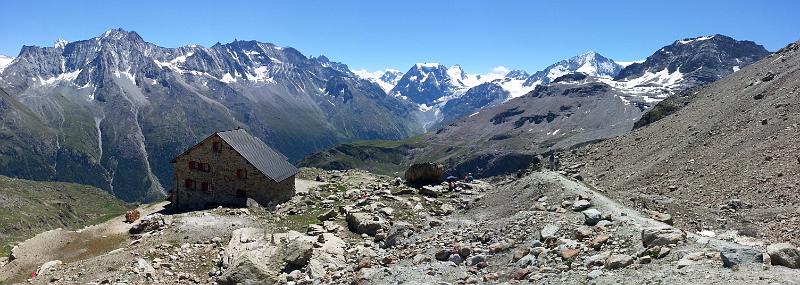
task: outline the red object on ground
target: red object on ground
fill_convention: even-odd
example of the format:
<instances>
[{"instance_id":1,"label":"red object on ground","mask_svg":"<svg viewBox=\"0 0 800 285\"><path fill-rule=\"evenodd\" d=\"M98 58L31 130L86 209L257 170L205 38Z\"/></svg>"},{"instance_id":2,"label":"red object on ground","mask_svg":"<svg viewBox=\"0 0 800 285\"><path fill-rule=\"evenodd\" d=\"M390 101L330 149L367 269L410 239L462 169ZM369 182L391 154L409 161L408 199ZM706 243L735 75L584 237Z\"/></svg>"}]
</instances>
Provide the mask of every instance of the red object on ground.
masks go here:
<instances>
[{"instance_id":1,"label":"red object on ground","mask_svg":"<svg viewBox=\"0 0 800 285\"><path fill-rule=\"evenodd\" d=\"M35 279L37 275L36 271L32 271L34 272L31 272L31 279Z\"/></svg>"}]
</instances>

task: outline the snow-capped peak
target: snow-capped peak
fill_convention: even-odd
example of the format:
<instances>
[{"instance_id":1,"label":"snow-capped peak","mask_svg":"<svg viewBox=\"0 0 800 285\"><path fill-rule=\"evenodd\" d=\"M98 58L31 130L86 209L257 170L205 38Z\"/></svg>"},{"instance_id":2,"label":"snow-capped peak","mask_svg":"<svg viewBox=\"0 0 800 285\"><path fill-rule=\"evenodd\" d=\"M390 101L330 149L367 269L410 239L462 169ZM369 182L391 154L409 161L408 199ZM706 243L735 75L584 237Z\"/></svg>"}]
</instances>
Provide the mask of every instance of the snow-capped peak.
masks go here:
<instances>
[{"instance_id":1,"label":"snow-capped peak","mask_svg":"<svg viewBox=\"0 0 800 285\"><path fill-rule=\"evenodd\" d=\"M387 93L392 89L403 76L403 72L396 69L386 68L388 69L371 72L364 69L356 70L352 71L360 78L368 80L377 84Z\"/></svg>"},{"instance_id":2,"label":"snow-capped peak","mask_svg":"<svg viewBox=\"0 0 800 285\"><path fill-rule=\"evenodd\" d=\"M54 42L54 48L58 48L57 49L66 47L66 46L69 42L63 39L60 38Z\"/></svg>"},{"instance_id":3,"label":"snow-capped peak","mask_svg":"<svg viewBox=\"0 0 800 285\"><path fill-rule=\"evenodd\" d=\"M560 61L550 66L543 70L536 73L529 77L525 84L527 86L533 86L539 84L546 84L557 78L570 73L579 72L592 76L601 77L607 77L614 78L624 67L610 59L605 57L594 51L591 50L580 55Z\"/></svg>"},{"instance_id":4,"label":"snow-capped peak","mask_svg":"<svg viewBox=\"0 0 800 285\"><path fill-rule=\"evenodd\" d=\"M704 36L693 38L689 38L681 40L676 41L677 43L682 44L688 44L694 42L703 41L711 39L715 37L715 35L710 35L712 36Z\"/></svg>"},{"instance_id":5,"label":"snow-capped peak","mask_svg":"<svg viewBox=\"0 0 800 285\"><path fill-rule=\"evenodd\" d=\"M462 80L465 78L465 74L463 70L460 65L457 64L447 69L447 73L450 78L454 80Z\"/></svg>"},{"instance_id":6,"label":"snow-capped peak","mask_svg":"<svg viewBox=\"0 0 800 285\"><path fill-rule=\"evenodd\" d=\"M415 66L417 69L421 69L426 68L424 69L436 68L440 66L442 64L436 63L429 63L425 62L427 63L416 63Z\"/></svg>"}]
</instances>

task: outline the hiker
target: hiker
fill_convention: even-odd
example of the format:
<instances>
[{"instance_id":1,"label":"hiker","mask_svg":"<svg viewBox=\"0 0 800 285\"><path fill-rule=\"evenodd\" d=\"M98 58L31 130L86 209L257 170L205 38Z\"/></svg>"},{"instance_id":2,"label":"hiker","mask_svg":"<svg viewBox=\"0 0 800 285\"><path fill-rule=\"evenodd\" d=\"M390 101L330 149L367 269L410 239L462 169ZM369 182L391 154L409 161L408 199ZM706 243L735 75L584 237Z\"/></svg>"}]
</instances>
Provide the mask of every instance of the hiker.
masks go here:
<instances>
[{"instance_id":1,"label":"hiker","mask_svg":"<svg viewBox=\"0 0 800 285\"><path fill-rule=\"evenodd\" d=\"M552 152L551 150L549 157L549 170L554 171L555 171L556 168L555 163L555 152Z\"/></svg>"},{"instance_id":2,"label":"hiker","mask_svg":"<svg viewBox=\"0 0 800 285\"><path fill-rule=\"evenodd\" d=\"M400 186L402 184L402 180L399 176L395 178L394 181L395 186Z\"/></svg>"},{"instance_id":3,"label":"hiker","mask_svg":"<svg viewBox=\"0 0 800 285\"><path fill-rule=\"evenodd\" d=\"M558 170L560 166L560 160L558 155L555 155L554 162L554 167L553 171L558 171Z\"/></svg>"},{"instance_id":4,"label":"hiker","mask_svg":"<svg viewBox=\"0 0 800 285\"><path fill-rule=\"evenodd\" d=\"M465 181L468 183L472 183L474 181L474 177L472 173L467 173L469 174L465 177Z\"/></svg>"},{"instance_id":5,"label":"hiker","mask_svg":"<svg viewBox=\"0 0 800 285\"><path fill-rule=\"evenodd\" d=\"M455 182L457 181L457 177L453 176L448 176L446 179L446 180L448 183L448 187L449 191L451 191L455 190Z\"/></svg>"}]
</instances>

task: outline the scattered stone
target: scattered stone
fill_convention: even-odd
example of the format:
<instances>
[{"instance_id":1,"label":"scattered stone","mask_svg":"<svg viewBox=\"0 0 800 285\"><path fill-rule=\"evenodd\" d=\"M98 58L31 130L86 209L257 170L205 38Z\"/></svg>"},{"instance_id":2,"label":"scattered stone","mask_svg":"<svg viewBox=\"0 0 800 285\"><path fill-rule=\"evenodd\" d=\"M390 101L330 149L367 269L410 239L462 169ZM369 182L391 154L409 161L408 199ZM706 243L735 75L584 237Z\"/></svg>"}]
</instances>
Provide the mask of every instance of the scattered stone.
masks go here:
<instances>
[{"instance_id":1,"label":"scattered stone","mask_svg":"<svg viewBox=\"0 0 800 285\"><path fill-rule=\"evenodd\" d=\"M474 255L467 258L466 262L468 266L475 266L486 261L486 256L484 255Z\"/></svg>"},{"instance_id":2,"label":"scattered stone","mask_svg":"<svg viewBox=\"0 0 800 285\"><path fill-rule=\"evenodd\" d=\"M651 218L657 221L662 222L669 225L673 225L673 220L672 215L655 211L650 211L649 213Z\"/></svg>"},{"instance_id":3,"label":"scattered stone","mask_svg":"<svg viewBox=\"0 0 800 285\"><path fill-rule=\"evenodd\" d=\"M593 226L595 225L602 220L602 214L599 210L592 208L593 209L589 209L582 212L584 216L585 222L586 225Z\"/></svg>"},{"instance_id":4,"label":"scattered stone","mask_svg":"<svg viewBox=\"0 0 800 285\"><path fill-rule=\"evenodd\" d=\"M335 219L337 215L337 211L333 209L331 209L322 214L317 217L318 220L323 222L326 221L334 220Z\"/></svg>"},{"instance_id":5,"label":"scattered stone","mask_svg":"<svg viewBox=\"0 0 800 285\"><path fill-rule=\"evenodd\" d=\"M588 245L592 248L596 250L598 250L603 247L601 246L604 244L608 241L610 237L607 235L601 235L596 237L589 241Z\"/></svg>"},{"instance_id":6,"label":"scattered stone","mask_svg":"<svg viewBox=\"0 0 800 285\"><path fill-rule=\"evenodd\" d=\"M605 266L606 269L618 269L626 267L634 263L634 257L628 255L622 254L614 254L610 255L606 261Z\"/></svg>"},{"instance_id":7,"label":"scattered stone","mask_svg":"<svg viewBox=\"0 0 800 285\"><path fill-rule=\"evenodd\" d=\"M593 270L588 273L587 276L590 279L595 279L601 276L602 276L603 272L601 270L595 269L597 270Z\"/></svg>"},{"instance_id":8,"label":"scattered stone","mask_svg":"<svg viewBox=\"0 0 800 285\"><path fill-rule=\"evenodd\" d=\"M515 249L513 254L512 261L515 262L519 260L530 253L530 248L526 247L520 247L516 249Z\"/></svg>"},{"instance_id":9,"label":"scattered stone","mask_svg":"<svg viewBox=\"0 0 800 285\"><path fill-rule=\"evenodd\" d=\"M440 206L440 210L443 215L449 215L453 213L456 209L454 205L447 203L445 203Z\"/></svg>"},{"instance_id":10,"label":"scattered stone","mask_svg":"<svg viewBox=\"0 0 800 285\"><path fill-rule=\"evenodd\" d=\"M430 219L429 222L429 226L434 227L441 226L443 223L443 221L436 219Z\"/></svg>"},{"instance_id":11,"label":"scattered stone","mask_svg":"<svg viewBox=\"0 0 800 285\"><path fill-rule=\"evenodd\" d=\"M510 277L515 280L521 280L525 279L526 276L531 273L531 270L527 268L521 268L523 269L519 269L512 273Z\"/></svg>"},{"instance_id":12,"label":"scattered stone","mask_svg":"<svg viewBox=\"0 0 800 285\"><path fill-rule=\"evenodd\" d=\"M350 230L358 234L366 234L371 236L375 236L379 230L384 227L384 223L379 217L366 213L348 213L346 217Z\"/></svg>"},{"instance_id":13,"label":"scattered stone","mask_svg":"<svg viewBox=\"0 0 800 285\"><path fill-rule=\"evenodd\" d=\"M462 256L458 254L452 254L448 257L448 261L458 264L462 263L464 260Z\"/></svg>"},{"instance_id":14,"label":"scattered stone","mask_svg":"<svg viewBox=\"0 0 800 285\"><path fill-rule=\"evenodd\" d=\"M771 80L775 78L776 74L771 71L770 71L760 80L763 82L771 81Z\"/></svg>"},{"instance_id":15,"label":"scattered stone","mask_svg":"<svg viewBox=\"0 0 800 285\"><path fill-rule=\"evenodd\" d=\"M510 243L505 241L501 241L501 242L494 243L488 246L491 253L496 253L508 250L509 249L511 245Z\"/></svg>"},{"instance_id":16,"label":"scattered stone","mask_svg":"<svg viewBox=\"0 0 800 285\"><path fill-rule=\"evenodd\" d=\"M436 198L439 196L440 192L437 188L430 186L423 186L423 187L419 189L419 194L422 195L434 198Z\"/></svg>"},{"instance_id":17,"label":"scattered stone","mask_svg":"<svg viewBox=\"0 0 800 285\"><path fill-rule=\"evenodd\" d=\"M592 205L590 201L581 199L572 203L571 208L572 210L578 212L583 211L591 207Z\"/></svg>"},{"instance_id":18,"label":"scattered stone","mask_svg":"<svg viewBox=\"0 0 800 285\"><path fill-rule=\"evenodd\" d=\"M577 240L578 239L584 239L588 238L592 236L594 231L593 231L592 227L586 226L581 226L577 228L576 228L574 233Z\"/></svg>"},{"instance_id":19,"label":"scattered stone","mask_svg":"<svg viewBox=\"0 0 800 285\"><path fill-rule=\"evenodd\" d=\"M702 263L705 258L705 253L703 252L694 252L688 254L684 256L680 259L678 260L677 265L678 269L680 269L689 266L696 265Z\"/></svg>"},{"instance_id":20,"label":"scattered stone","mask_svg":"<svg viewBox=\"0 0 800 285\"><path fill-rule=\"evenodd\" d=\"M669 227L670 228L647 228L643 229L641 234L642 240L644 247L648 248L655 245L662 246L676 244L685 240L686 236L685 232L681 231L681 230Z\"/></svg>"},{"instance_id":21,"label":"scattered stone","mask_svg":"<svg viewBox=\"0 0 800 285\"><path fill-rule=\"evenodd\" d=\"M452 253L452 251L448 249L441 249L435 253L435 259L441 261L447 261Z\"/></svg>"},{"instance_id":22,"label":"scattered stone","mask_svg":"<svg viewBox=\"0 0 800 285\"><path fill-rule=\"evenodd\" d=\"M483 276L484 281L487 282L496 281L501 276L497 273L488 273Z\"/></svg>"},{"instance_id":23,"label":"scattered stone","mask_svg":"<svg viewBox=\"0 0 800 285\"><path fill-rule=\"evenodd\" d=\"M578 249L566 249L560 252L560 256L565 259L575 259L580 252L580 250Z\"/></svg>"},{"instance_id":24,"label":"scattered stone","mask_svg":"<svg viewBox=\"0 0 800 285\"><path fill-rule=\"evenodd\" d=\"M541 241L553 240L557 238L558 238L557 233L560 229L559 226L552 224L548 224L544 226L540 232L539 239Z\"/></svg>"}]
</instances>

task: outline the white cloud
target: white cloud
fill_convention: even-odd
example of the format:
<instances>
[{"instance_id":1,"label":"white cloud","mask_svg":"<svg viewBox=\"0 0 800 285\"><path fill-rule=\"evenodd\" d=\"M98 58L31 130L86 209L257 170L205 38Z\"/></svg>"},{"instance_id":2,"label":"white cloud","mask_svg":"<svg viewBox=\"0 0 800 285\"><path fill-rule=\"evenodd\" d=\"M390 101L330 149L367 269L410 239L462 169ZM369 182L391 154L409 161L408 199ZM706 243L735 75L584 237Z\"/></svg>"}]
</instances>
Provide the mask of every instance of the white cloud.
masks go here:
<instances>
[{"instance_id":1,"label":"white cloud","mask_svg":"<svg viewBox=\"0 0 800 285\"><path fill-rule=\"evenodd\" d=\"M500 76L500 77L504 76L510 72L510 69L507 68L503 66L498 66L494 68L486 75L493 75Z\"/></svg>"}]
</instances>

